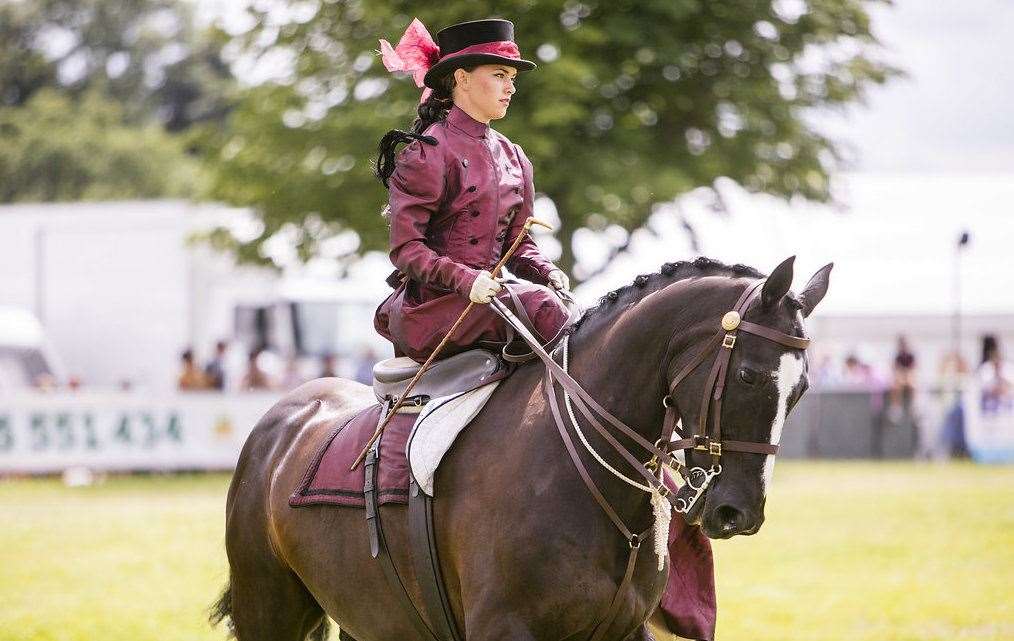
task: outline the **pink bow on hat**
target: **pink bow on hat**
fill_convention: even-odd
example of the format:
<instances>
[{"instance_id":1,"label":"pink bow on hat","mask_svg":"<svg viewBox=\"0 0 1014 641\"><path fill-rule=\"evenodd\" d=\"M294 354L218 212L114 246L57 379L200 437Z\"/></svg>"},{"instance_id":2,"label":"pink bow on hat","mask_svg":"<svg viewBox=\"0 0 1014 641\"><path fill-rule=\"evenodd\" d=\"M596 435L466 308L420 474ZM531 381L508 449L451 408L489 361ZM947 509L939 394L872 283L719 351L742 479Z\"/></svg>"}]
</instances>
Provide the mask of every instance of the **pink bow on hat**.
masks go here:
<instances>
[{"instance_id":1,"label":"pink bow on hat","mask_svg":"<svg viewBox=\"0 0 1014 641\"><path fill-rule=\"evenodd\" d=\"M399 41L397 46L393 48L387 40L379 39L383 65L390 71L400 71L411 72L418 87L424 87L424 78L427 72L440 58L440 49L418 18L414 18ZM419 102L424 102L432 90L426 87Z\"/></svg>"}]
</instances>

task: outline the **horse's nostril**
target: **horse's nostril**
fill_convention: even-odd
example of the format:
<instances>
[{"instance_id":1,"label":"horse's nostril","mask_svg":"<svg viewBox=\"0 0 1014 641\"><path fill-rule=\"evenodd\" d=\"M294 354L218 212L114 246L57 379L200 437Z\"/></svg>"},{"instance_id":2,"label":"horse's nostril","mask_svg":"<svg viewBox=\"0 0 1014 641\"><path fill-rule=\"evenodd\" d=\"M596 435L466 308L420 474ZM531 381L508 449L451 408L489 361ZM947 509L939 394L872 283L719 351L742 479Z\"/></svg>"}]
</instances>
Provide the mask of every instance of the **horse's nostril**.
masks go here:
<instances>
[{"instance_id":1,"label":"horse's nostril","mask_svg":"<svg viewBox=\"0 0 1014 641\"><path fill-rule=\"evenodd\" d=\"M743 514L739 509L727 504L718 507L716 511L716 515L720 527L723 532L737 532L742 528Z\"/></svg>"}]
</instances>

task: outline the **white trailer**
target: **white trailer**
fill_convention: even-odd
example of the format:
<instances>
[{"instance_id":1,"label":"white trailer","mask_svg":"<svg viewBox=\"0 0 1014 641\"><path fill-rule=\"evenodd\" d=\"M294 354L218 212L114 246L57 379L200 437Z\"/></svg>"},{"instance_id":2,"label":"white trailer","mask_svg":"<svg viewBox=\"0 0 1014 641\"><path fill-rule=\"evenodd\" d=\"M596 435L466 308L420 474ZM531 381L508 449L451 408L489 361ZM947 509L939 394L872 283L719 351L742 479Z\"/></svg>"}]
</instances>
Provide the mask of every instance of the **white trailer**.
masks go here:
<instances>
[{"instance_id":1,"label":"white trailer","mask_svg":"<svg viewBox=\"0 0 1014 641\"><path fill-rule=\"evenodd\" d=\"M233 342L232 355L241 366L247 350L263 346L280 359L294 355L308 362L329 353L349 359L372 348L380 356L390 350L372 330L372 312L387 293L381 264L358 280L283 276L271 269L236 265L231 257L187 242L193 233L213 226L249 224L247 210L179 201L137 201L133 202L27 204L0 206L0 304L29 310L35 314L65 365L66 375L80 379L82 387L103 389L127 387L164 393L175 387L182 349L192 347L200 361L210 356L215 341L223 339Z\"/></svg>"}]
</instances>

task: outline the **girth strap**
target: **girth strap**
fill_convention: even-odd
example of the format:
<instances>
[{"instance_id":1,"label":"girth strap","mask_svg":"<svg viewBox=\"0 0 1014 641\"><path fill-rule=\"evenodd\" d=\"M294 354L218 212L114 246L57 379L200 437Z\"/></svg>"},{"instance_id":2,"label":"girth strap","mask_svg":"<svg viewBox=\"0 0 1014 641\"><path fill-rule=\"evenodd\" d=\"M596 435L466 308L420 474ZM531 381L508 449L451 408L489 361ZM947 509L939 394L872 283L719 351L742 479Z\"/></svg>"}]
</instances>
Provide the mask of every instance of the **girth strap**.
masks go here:
<instances>
[{"instance_id":1,"label":"girth strap","mask_svg":"<svg viewBox=\"0 0 1014 641\"><path fill-rule=\"evenodd\" d=\"M462 637L457 628L444 583L435 539L431 498L421 491L413 478L410 482L409 499L409 526L412 555L416 571L416 575L422 594L424 608L430 621L435 626L435 635L442 641L461 641Z\"/></svg>"},{"instance_id":2,"label":"girth strap","mask_svg":"<svg viewBox=\"0 0 1014 641\"><path fill-rule=\"evenodd\" d=\"M364 489L367 521L370 541L371 555L378 560L391 592L396 596L402 609L407 615L419 636L428 641L438 641L436 637L426 624L409 595L390 554L383 532L377 494L377 479L382 438L376 441L369 451L364 463L365 479ZM393 404L388 400L381 415L381 421Z\"/></svg>"}]
</instances>

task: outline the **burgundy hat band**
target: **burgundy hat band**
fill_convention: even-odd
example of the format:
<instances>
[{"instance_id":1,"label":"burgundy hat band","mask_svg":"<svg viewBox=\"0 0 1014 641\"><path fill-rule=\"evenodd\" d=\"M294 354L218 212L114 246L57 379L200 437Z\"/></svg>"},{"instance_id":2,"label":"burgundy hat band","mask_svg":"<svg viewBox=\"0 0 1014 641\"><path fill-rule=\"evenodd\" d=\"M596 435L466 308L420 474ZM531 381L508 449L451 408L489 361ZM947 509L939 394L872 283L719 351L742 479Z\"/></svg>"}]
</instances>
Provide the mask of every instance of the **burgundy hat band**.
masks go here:
<instances>
[{"instance_id":1,"label":"burgundy hat band","mask_svg":"<svg viewBox=\"0 0 1014 641\"><path fill-rule=\"evenodd\" d=\"M481 54L487 54L500 56L515 59L520 59L520 52L518 47L514 41L497 41L477 44L459 50L440 57L439 62L464 55Z\"/></svg>"}]
</instances>

